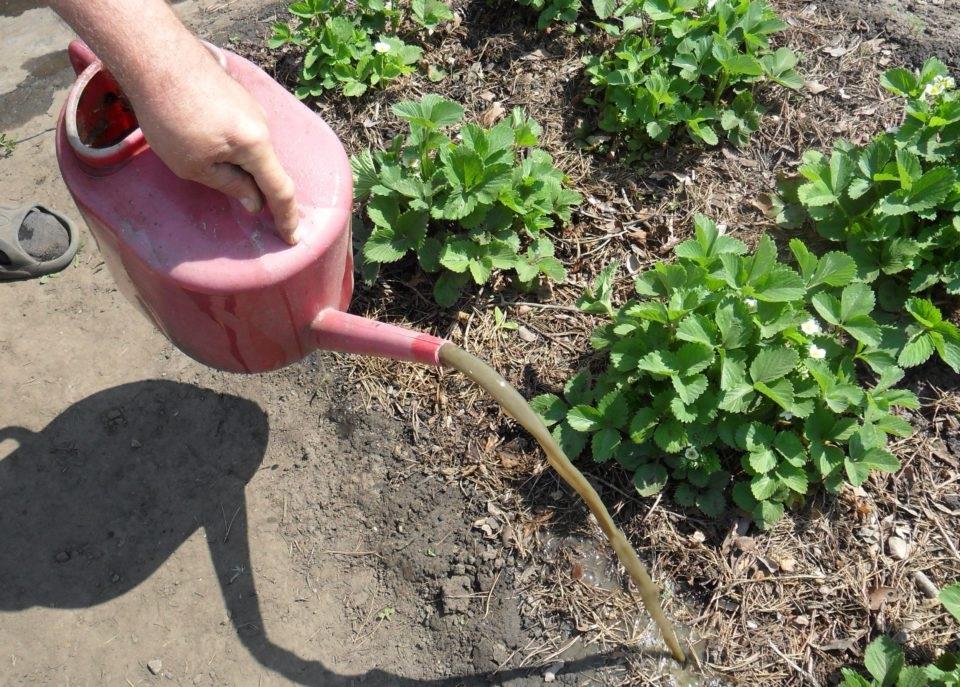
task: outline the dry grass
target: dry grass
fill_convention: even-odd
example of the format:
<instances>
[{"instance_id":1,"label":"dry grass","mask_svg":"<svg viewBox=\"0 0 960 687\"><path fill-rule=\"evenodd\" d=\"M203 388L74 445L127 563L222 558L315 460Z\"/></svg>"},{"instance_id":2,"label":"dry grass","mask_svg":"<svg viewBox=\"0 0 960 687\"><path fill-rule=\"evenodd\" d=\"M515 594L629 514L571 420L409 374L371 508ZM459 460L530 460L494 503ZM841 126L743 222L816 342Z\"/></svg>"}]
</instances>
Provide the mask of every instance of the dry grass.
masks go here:
<instances>
[{"instance_id":1,"label":"dry grass","mask_svg":"<svg viewBox=\"0 0 960 687\"><path fill-rule=\"evenodd\" d=\"M572 307L583 286L607 263L616 259L634 269L669 256L672 246L690 234L693 214L704 211L751 244L762 231L777 232L763 213L778 174L791 173L804 149L828 147L837 136L860 142L897 120L900 106L877 85L881 71L899 60L893 45L857 36L843 16L827 14L799 0L775 3L791 27L780 40L804 55L800 70L811 86L801 94L772 89L760 95L769 112L748 150L679 148L656 150L644 165L623 165L616 154L599 155L578 144L576 130L590 115L580 104L588 88L581 71L579 39L563 33L538 34L519 6L473 2L459 8L463 20L457 28L428 38L427 58L451 73L440 85L420 75L358 101L332 97L315 104L352 150L383 145L400 130L388 106L433 90L462 103L473 120L495 103L522 106L544 126L543 144L586 200L569 228L553 237L571 275L567 284L520 295L502 281L492 281L446 313L433 305L429 282L407 269L388 270L375 287L357 290L354 310L365 315L437 333L486 358L527 395L557 390L576 369L590 362L589 333L595 322ZM749 524L732 516L716 521L675 508L667 498L640 499L625 474L614 467L587 466L590 476L660 582L672 590L667 611L701 640L703 669L738 685L825 685L840 666L857 662L865 644L879 632L899 633L914 658L928 658L956 637L943 612L918 589L913 577L918 570L940 585L960 578L960 493L957 391L935 387L936 370L914 380L925 405L914 419L918 432L895 447L905 469L834 498L817 497L801 512L789 514L770 532L749 534ZM600 537L581 506L551 472L535 447L478 390L456 375L374 359L340 358L343 369L363 389L370 405L383 408L408 422L424 462L499 513L501 543L514 556L517 581L525 589L522 610L543 627L543 642L510 659L520 664L551 659L574 640L606 648L626 645L631 671L609 673L610 684L668 684L650 632L633 597L585 582L583 548ZM526 329L526 338L494 328L493 304ZM910 542L906 561L889 557L886 542L894 534ZM275 66L277 77L291 79L291 58L282 58ZM629 288L628 274L622 274L621 291Z\"/></svg>"}]
</instances>

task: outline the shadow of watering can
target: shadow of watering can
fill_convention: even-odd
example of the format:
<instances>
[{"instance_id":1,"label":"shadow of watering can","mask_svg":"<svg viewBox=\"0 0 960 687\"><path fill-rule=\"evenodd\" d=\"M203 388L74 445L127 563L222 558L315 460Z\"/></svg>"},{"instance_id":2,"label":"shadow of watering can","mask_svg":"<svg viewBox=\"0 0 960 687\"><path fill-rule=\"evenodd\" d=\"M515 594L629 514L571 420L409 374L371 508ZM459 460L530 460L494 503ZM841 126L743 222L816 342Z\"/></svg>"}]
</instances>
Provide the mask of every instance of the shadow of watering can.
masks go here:
<instances>
[{"instance_id":1,"label":"shadow of watering can","mask_svg":"<svg viewBox=\"0 0 960 687\"><path fill-rule=\"evenodd\" d=\"M325 122L256 66L235 54L208 45L223 67L250 92L265 110L272 141L282 165L295 182L298 203L302 211L299 243L291 247L275 235L269 210L251 216L238 202L217 191L176 177L150 149L117 82L82 42L74 40L68 51L77 76L58 121L56 145L61 174L122 292L183 352L203 363L226 371L263 372L295 362L317 348L437 365L442 339L345 313L354 287L351 230L352 174L344 147Z\"/></svg>"}]
</instances>

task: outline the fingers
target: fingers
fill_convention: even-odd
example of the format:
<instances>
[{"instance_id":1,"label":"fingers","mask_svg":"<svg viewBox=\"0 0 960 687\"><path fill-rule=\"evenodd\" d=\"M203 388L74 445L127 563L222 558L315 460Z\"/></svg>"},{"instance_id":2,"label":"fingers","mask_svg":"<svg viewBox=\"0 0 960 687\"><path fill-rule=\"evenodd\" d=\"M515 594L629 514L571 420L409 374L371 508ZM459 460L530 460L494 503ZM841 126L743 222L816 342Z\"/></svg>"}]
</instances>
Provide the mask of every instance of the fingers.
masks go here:
<instances>
[{"instance_id":1,"label":"fingers","mask_svg":"<svg viewBox=\"0 0 960 687\"><path fill-rule=\"evenodd\" d=\"M214 163L207 170L206 174L195 180L207 186L239 200L246 210L251 213L259 213L263 208L263 200L254 178L240 167L229 163Z\"/></svg>"},{"instance_id":2,"label":"fingers","mask_svg":"<svg viewBox=\"0 0 960 687\"><path fill-rule=\"evenodd\" d=\"M294 183L283 169L272 147L268 141L256 146L245 160L241 161L241 166L252 176L272 213L278 234L289 243L293 244L297 242L296 231L299 220L299 213L294 195Z\"/></svg>"}]
</instances>

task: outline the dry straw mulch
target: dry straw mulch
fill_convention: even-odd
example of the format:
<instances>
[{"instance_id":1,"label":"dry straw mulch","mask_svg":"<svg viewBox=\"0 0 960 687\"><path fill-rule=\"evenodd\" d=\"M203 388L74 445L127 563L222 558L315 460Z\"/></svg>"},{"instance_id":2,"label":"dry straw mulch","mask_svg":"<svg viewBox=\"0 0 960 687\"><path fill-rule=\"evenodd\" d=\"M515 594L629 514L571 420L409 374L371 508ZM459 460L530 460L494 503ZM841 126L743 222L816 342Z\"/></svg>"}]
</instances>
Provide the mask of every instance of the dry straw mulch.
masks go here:
<instances>
[{"instance_id":1,"label":"dry straw mulch","mask_svg":"<svg viewBox=\"0 0 960 687\"><path fill-rule=\"evenodd\" d=\"M388 108L396 102L436 91L464 104L470 121L521 105L544 126L543 143L586 199L570 227L552 235L571 276L567 283L532 294L516 294L506 282L494 282L462 299L458 309L443 311L432 303L430 282L409 269L387 269L378 283L355 293L355 312L436 333L487 359L527 395L557 390L576 369L592 362L588 336L596 322L573 307L578 294L603 266L616 259L633 271L670 256L673 245L690 236L694 213L705 212L751 244L766 230L782 244L786 238L765 215L777 175L792 173L804 149L827 148L838 136L861 142L898 119L901 105L878 86L880 72L899 63L896 45L857 33L846 18L796 0L775 3L791 27L778 40L801 53L806 89L798 94L774 87L759 94L769 113L748 149L702 149L685 143L655 151L641 164L625 165L615 147L600 154L578 142L578 130L591 116L581 101L588 91L579 60L591 41L559 31L538 33L527 10L507 0L492 4L476 1L458 7L459 25L426 38L425 59L451 74L437 85L420 74L356 101L332 96L314 104L353 151L386 144L401 129ZM960 435L955 417L960 398L950 371L928 366L910 377L924 405L912 418L917 434L894 447L905 468L895 476L873 478L861 489L846 489L840 498L816 496L803 511L788 514L771 532L757 532L734 514L716 521L674 507L666 496L642 500L617 466L583 466L668 593L668 610L702 648L697 669L735 685L828 685L840 666L858 663L865 644L879 633L894 633L915 659L928 659L956 638L956 629L924 589L926 580L941 585L960 579ZM483 535L500 541L525 592L521 603L525 617L542 628L541 641L509 657L504 667L552 662L576 644L604 651L625 647L620 667L607 671L609 684L670 684L671 678L638 602L619 590L619 576L584 508L547 468L541 453L475 388L456 375L374 359L342 358L342 366L370 401L407 422L421 452L409 469L438 471L490 514L476 525ZM297 58L263 53L258 56L281 79L292 80ZM522 326L522 333L495 330L493 305ZM630 290L629 270L621 270L621 292Z\"/></svg>"}]
</instances>

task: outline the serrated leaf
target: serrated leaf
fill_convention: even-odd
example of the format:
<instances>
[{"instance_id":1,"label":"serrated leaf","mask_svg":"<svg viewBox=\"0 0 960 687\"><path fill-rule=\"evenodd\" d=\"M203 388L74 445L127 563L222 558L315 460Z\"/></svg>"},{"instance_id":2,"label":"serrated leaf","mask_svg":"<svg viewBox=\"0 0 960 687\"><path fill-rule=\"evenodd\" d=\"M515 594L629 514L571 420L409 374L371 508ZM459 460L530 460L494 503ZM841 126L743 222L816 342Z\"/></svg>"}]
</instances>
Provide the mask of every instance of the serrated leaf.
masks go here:
<instances>
[{"instance_id":1,"label":"serrated leaf","mask_svg":"<svg viewBox=\"0 0 960 687\"><path fill-rule=\"evenodd\" d=\"M640 495L646 497L652 496L660 492L665 487L668 480L668 474L665 468L658 463L647 463L639 466L635 471L633 480L635 488Z\"/></svg>"},{"instance_id":2,"label":"serrated leaf","mask_svg":"<svg viewBox=\"0 0 960 687\"><path fill-rule=\"evenodd\" d=\"M875 301L873 290L868 284L858 282L849 285L842 290L840 302L840 322L849 322L853 317L869 316L874 309Z\"/></svg>"},{"instance_id":3,"label":"serrated leaf","mask_svg":"<svg viewBox=\"0 0 960 687\"><path fill-rule=\"evenodd\" d=\"M807 284L808 288L812 288L824 284L837 287L847 286L856 276L857 270L855 261L848 254L836 252L829 252L821 257L815 271Z\"/></svg>"},{"instance_id":4,"label":"serrated leaf","mask_svg":"<svg viewBox=\"0 0 960 687\"><path fill-rule=\"evenodd\" d=\"M880 636L866 647L864 658L864 665L881 687L890 687L895 684L896 679L904 663L903 651L889 637Z\"/></svg>"},{"instance_id":5,"label":"serrated leaf","mask_svg":"<svg viewBox=\"0 0 960 687\"><path fill-rule=\"evenodd\" d=\"M565 421L555 425L551 434L558 443L566 456L572 460L576 459L582 452L586 444L588 438L587 434L576 431Z\"/></svg>"},{"instance_id":6,"label":"serrated leaf","mask_svg":"<svg viewBox=\"0 0 960 687\"><path fill-rule=\"evenodd\" d=\"M760 351L754 359L750 366L750 374L754 383L761 382L770 382L781 378L795 369L799 360L799 355L795 350L784 348L768 348Z\"/></svg>"},{"instance_id":7,"label":"serrated leaf","mask_svg":"<svg viewBox=\"0 0 960 687\"><path fill-rule=\"evenodd\" d=\"M675 363L660 351L652 351L638 360L636 368L650 373L667 376L679 373L681 371L675 367Z\"/></svg>"},{"instance_id":8,"label":"serrated leaf","mask_svg":"<svg viewBox=\"0 0 960 687\"><path fill-rule=\"evenodd\" d=\"M807 473L802 467L798 467L787 462L783 462L778 465L773 473L780 483L786 486L792 491L799 494L806 494L809 486Z\"/></svg>"},{"instance_id":9,"label":"serrated leaf","mask_svg":"<svg viewBox=\"0 0 960 687\"><path fill-rule=\"evenodd\" d=\"M537 396L530 400L529 404L531 408L541 419L545 425L549 427L565 419L568 410L568 406L562 399L555 395L550 393Z\"/></svg>"},{"instance_id":10,"label":"serrated leaf","mask_svg":"<svg viewBox=\"0 0 960 687\"><path fill-rule=\"evenodd\" d=\"M620 434L616 429L608 428L604 428L594 434L591 440L591 453L594 461L599 463L608 461L613 456L616 449L620 444L622 438Z\"/></svg>"},{"instance_id":11,"label":"serrated leaf","mask_svg":"<svg viewBox=\"0 0 960 687\"><path fill-rule=\"evenodd\" d=\"M567 421L574 430L581 432L590 432L599 429L603 424L603 419L602 415L598 409L594 407L586 405L576 405L567 412Z\"/></svg>"},{"instance_id":12,"label":"serrated leaf","mask_svg":"<svg viewBox=\"0 0 960 687\"><path fill-rule=\"evenodd\" d=\"M938 598L940 602L949 613L960 623L960 583L955 583L941 589Z\"/></svg>"},{"instance_id":13,"label":"serrated leaf","mask_svg":"<svg viewBox=\"0 0 960 687\"><path fill-rule=\"evenodd\" d=\"M750 483L751 492L754 498L761 502L765 501L775 494L779 485L776 479L766 474L757 474L752 477Z\"/></svg>"},{"instance_id":14,"label":"serrated leaf","mask_svg":"<svg viewBox=\"0 0 960 687\"><path fill-rule=\"evenodd\" d=\"M659 447L668 453L678 453L688 445L688 439L683 425L677 421L672 419L666 419L659 425L654 433L654 440Z\"/></svg>"},{"instance_id":15,"label":"serrated leaf","mask_svg":"<svg viewBox=\"0 0 960 687\"><path fill-rule=\"evenodd\" d=\"M847 332L855 339L870 347L879 346L881 342L882 334L879 325L870 317L866 315L860 315L848 319L843 322L842 327Z\"/></svg>"},{"instance_id":16,"label":"serrated leaf","mask_svg":"<svg viewBox=\"0 0 960 687\"><path fill-rule=\"evenodd\" d=\"M640 408L634 415L630 422L629 429L630 437L632 441L638 444L643 444L650 438L660 418L660 414L652 408Z\"/></svg>"},{"instance_id":17,"label":"serrated leaf","mask_svg":"<svg viewBox=\"0 0 960 687\"><path fill-rule=\"evenodd\" d=\"M697 314L692 314L684 318L677 327L676 336L678 339L690 342L699 343L711 347L715 345L714 340L714 326L704 317Z\"/></svg>"},{"instance_id":18,"label":"serrated leaf","mask_svg":"<svg viewBox=\"0 0 960 687\"><path fill-rule=\"evenodd\" d=\"M755 474L764 474L774 469L777 465L777 459L773 451L765 448L748 453L748 463ZM758 497L759 498L767 498L765 497Z\"/></svg>"},{"instance_id":19,"label":"serrated leaf","mask_svg":"<svg viewBox=\"0 0 960 687\"><path fill-rule=\"evenodd\" d=\"M793 407L794 401L794 387L788 379L782 378L768 383L762 382L757 382L753 385L759 392L773 401L784 410L789 410Z\"/></svg>"},{"instance_id":20,"label":"serrated leaf","mask_svg":"<svg viewBox=\"0 0 960 687\"><path fill-rule=\"evenodd\" d=\"M927 361L933 353L934 349L933 343L929 334L921 332L911 337L900 352L897 361L901 367L908 368L917 366Z\"/></svg>"}]
</instances>

